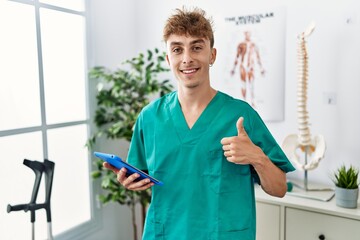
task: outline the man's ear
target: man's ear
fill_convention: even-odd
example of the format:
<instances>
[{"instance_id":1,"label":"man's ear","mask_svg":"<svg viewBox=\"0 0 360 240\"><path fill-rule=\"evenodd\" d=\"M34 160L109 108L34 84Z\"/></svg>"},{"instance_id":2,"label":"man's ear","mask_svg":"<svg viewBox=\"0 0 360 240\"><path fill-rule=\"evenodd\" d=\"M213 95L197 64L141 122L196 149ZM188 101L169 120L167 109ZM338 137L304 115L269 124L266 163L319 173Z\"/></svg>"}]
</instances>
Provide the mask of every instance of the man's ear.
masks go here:
<instances>
[{"instance_id":1,"label":"man's ear","mask_svg":"<svg viewBox=\"0 0 360 240\"><path fill-rule=\"evenodd\" d=\"M166 54L166 61L170 67L170 64L168 54Z\"/></svg>"},{"instance_id":2,"label":"man's ear","mask_svg":"<svg viewBox=\"0 0 360 240\"><path fill-rule=\"evenodd\" d=\"M216 59L217 52L216 48L212 48L211 51L211 55L210 64L214 64L214 63Z\"/></svg>"}]
</instances>

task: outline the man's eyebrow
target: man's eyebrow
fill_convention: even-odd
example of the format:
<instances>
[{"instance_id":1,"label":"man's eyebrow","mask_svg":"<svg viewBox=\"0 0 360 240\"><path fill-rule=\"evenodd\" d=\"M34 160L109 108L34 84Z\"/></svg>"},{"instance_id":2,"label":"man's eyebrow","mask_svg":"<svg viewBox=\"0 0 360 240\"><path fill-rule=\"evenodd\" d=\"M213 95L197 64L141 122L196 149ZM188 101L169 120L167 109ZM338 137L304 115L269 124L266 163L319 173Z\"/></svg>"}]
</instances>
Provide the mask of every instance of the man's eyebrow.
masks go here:
<instances>
[{"instance_id":1,"label":"man's eyebrow","mask_svg":"<svg viewBox=\"0 0 360 240\"><path fill-rule=\"evenodd\" d=\"M185 45L181 42L178 42L174 41L176 42L170 42L170 46L174 46Z\"/></svg>"},{"instance_id":2,"label":"man's eyebrow","mask_svg":"<svg viewBox=\"0 0 360 240\"><path fill-rule=\"evenodd\" d=\"M192 41L191 40L190 45L199 44L205 44L205 41L202 39L197 39ZM183 42L173 41L175 42L170 42L170 46L183 46L184 44Z\"/></svg>"},{"instance_id":3,"label":"man's eyebrow","mask_svg":"<svg viewBox=\"0 0 360 240\"><path fill-rule=\"evenodd\" d=\"M195 40L190 42L191 45L200 43L201 44L205 44L205 41L202 39L197 39Z\"/></svg>"}]
</instances>

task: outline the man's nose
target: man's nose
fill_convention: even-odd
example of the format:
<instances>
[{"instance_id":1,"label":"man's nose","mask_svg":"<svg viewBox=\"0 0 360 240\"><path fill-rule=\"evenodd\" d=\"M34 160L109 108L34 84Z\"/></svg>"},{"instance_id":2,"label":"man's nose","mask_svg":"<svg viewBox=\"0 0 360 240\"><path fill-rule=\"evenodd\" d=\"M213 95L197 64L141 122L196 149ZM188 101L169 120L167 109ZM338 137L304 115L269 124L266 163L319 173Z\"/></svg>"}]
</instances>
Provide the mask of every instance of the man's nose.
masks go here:
<instances>
[{"instance_id":1,"label":"man's nose","mask_svg":"<svg viewBox=\"0 0 360 240\"><path fill-rule=\"evenodd\" d=\"M192 51L184 51L183 58L183 64L188 64L193 62L193 58L191 52Z\"/></svg>"}]
</instances>

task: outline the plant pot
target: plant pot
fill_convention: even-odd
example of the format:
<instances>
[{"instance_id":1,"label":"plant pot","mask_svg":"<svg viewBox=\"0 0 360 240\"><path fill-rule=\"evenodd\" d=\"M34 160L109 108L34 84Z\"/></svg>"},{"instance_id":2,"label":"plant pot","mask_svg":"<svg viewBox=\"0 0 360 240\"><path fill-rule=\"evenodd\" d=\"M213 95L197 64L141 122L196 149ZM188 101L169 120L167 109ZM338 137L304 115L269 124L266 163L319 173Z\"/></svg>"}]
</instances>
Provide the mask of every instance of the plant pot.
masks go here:
<instances>
[{"instance_id":1,"label":"plant pot","mask_svg":"<svg viewBox=\"0 0 360 240\"><path fill-rule=\"evenodd\" d=\"M336 205L340 207L349 208L357 208L357 202L358 198L359 188L353 189L349 189L341 188L336 186L335 189L335 191Z\"/></svg>"}]
</instances>

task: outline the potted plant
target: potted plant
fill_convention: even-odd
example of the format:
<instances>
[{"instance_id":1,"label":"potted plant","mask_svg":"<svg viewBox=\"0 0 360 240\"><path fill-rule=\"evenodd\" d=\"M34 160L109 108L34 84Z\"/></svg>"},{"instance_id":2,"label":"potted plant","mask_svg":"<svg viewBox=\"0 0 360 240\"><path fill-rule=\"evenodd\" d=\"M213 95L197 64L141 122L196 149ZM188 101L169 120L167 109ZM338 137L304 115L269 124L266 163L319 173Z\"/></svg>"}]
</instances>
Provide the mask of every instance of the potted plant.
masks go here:
<instances>
[{"instance_id":1,"label":"potted plant","mask_svg":"<svg viewBox=\"0 0 360 240\"><path fill-rule=\"evenodd\" d=\"M97 66L91 69L89 73L90 78L97 80L97 108L95 113L94 122L97 128L96 132L87 141L87 147L92 150L97 139L103 136L109 139L125 139L130 143L133 131L133 127L138 116L143 107L147 105L150 101L149 97L153 97L157 95L161 96L171 91L173 87L168 80L159 80L158 74L170 71L165 64L165 52L161 52L156 48L153 50L147 50L146 54L140 53L137 57L127 60L122 64L126 67L112 71L104 67ZM135 209L137 203L141 203L143 222L144 222L147 206L150 201L151 195L150 190L137 192L128 190L118 183L114 173L102 167L102 161L98 159L93 159L97 169L91 173L94 179L101 179L101 185L105 192L99 196L100 201L105 204L109 202L116 202L122 205L127 204L131 209L134 234L134 240L137 240L137 231Z\"/></svg>"},{"instance_id":2,"label":"potted plant","mask_svg":"<svg viewBox=\"0 0 360 240\"><path fill-rule=\"evenodd\" d=\"M351 165L348 168L344 165L343 165L337 169L334 174L335 192L336 204L341 207L348 208L357 208L357 204L359 188L359 178L358 180L359 170Z\"/></svg>"}]
</instances>

